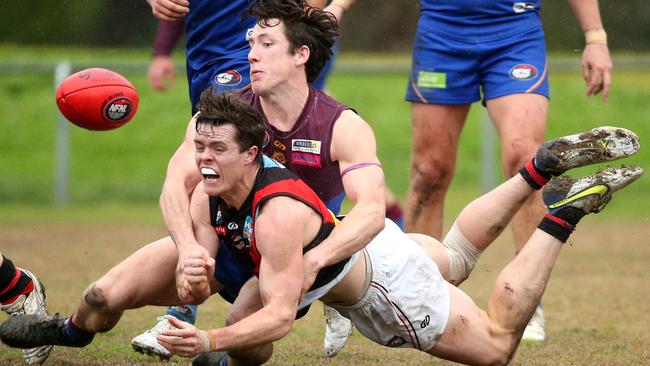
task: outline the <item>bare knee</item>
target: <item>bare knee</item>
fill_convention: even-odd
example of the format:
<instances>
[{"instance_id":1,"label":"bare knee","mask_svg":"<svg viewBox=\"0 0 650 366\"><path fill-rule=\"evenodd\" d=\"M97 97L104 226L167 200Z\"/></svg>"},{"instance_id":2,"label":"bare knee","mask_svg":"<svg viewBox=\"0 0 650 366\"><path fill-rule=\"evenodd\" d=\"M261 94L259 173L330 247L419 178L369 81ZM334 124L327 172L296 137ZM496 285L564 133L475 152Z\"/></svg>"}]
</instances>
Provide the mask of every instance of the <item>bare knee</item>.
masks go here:
<instances>
[{"instance_id":1,"label":"bare knee","mask_svg":"<svg viewBox=\"0 0 650 366\"><path fill-rule=\"evenodd\" d=\"M433 158L427 158L417 161L414 156L414 160L411 168L412 192L419 197L419 201L430 201L438 198L438 195L444 195L452 180L454 172L454 167L448 162Z\"/></svg>"},{"instance_id":2,"label":"bare knee","mask_svg":"<svg viewBox=\"0 0 650 366\"><path fill-rule=\"evenodd\" d=\"M102 287L98 281L90 285L90 286L85 292L83 298L84 302L92 309L96 311L100 311L104 312L108 310L108 304L105 295L106 289Z\"/></svg>"}]
</instances>

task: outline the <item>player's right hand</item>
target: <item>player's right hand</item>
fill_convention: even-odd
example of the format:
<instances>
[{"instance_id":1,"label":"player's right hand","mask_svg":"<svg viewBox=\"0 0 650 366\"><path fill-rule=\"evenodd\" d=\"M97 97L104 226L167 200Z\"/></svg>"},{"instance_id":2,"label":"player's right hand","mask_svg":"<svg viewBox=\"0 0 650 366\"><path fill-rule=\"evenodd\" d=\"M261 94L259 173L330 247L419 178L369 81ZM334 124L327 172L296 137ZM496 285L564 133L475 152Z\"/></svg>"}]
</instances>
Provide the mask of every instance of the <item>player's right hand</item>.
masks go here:
<instances>
[{"instance_id":1,"label":"player's right hand","mask_svg":"<svg viewBox=\"0 0 650 366\"><path fill-rule=\"evenodd\" d=\"M198 303L203 301L209 297L211 293L209 283L209 277L214 272L215 260L211 258L208 251L197 243L196 244L185 246L179 253L179 257L176 270L176 281L178 296L185 303Z\"/></svg>"},{"instance_id":2,"label":"player's right hand","mask_svg":"<svg viewBox=\"0 0 650 366\"><path fill-rule=\"evenodd\" d=\"M189 11L189 0L147 0L152 10L153 15L158 18L164 20L172 21L180 19L184 17Z\"/></svg>"}]
</instances>

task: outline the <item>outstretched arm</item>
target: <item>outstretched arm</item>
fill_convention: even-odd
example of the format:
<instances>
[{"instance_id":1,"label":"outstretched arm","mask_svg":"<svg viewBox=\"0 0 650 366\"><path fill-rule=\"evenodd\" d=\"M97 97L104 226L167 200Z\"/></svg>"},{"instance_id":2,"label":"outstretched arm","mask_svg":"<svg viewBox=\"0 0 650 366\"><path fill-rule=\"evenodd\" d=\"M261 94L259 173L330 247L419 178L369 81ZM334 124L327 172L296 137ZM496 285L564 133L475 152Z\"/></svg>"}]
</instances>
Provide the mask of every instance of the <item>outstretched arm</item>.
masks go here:
<instances>
[{"instance_id":1,"label":"outstretched arm","mask_svg":"<svg viewBox=\"0 0 650 366\"><path fill-rule=\"evenodd\" d=\"M209 253L197 241L193 232L190 211L190 196L201 179L194 160L194 145L193 138L195 130L195 122L194 117L188 124L184 140L172 157L169 162L166 176L160 198L160 206L164 221L169 233L177 248L179 254L179 258L176 271L179 296L188 295L182 291L182 279L180 275L183 271L183 264L187 258L208 257Z\"/></svg>"},{"instance_id":2,"label":"outstretched arm","mask_svg":"<svg viewBox=\"0 0 650 366\"><path fill-rule=\"evenodd\" d=\"M159 20L153 46L153 56L148 71L148 77L150 86L154 89L159 91L163 91L173 84L175 77L174 65L171 56L173 50L183 31L183 21L171 21Z\"/></svg>"},{"instance_id":3,"label":"outstretched arm","mask_svg":"<svg viewBox=\"0 0 650 366\"><path fill-rule=\"evenodd\" d=\"M303 286L303 290L309 289L319 271L326 266L339 262L365 247L383 228L385 215L385 195L384 174L376 154L376 145L374 135L369 125L354 112L346 110L340 116L334 127L331 149L332 159L338 161L346 195L353 202L354 206L342 221L335 228L328 238L315 248L305 254L305 282Z\"/></svg>"},{"instance_id":4,"label":"outstretched arm","mask_svg":"<svg viewBox=\"0 0 650 366\"><path fill-rule=\"evenodd\" d=\"M603 100L607 100L611 84L611 75L612 63L607 44L607 36L602 23L598 4L598 0L568 0L571 7L585 34L586 43L582 59L583 76L587 86L587 96L596 95L602 91L603 96Z\"/></svg>"}]
</instances>

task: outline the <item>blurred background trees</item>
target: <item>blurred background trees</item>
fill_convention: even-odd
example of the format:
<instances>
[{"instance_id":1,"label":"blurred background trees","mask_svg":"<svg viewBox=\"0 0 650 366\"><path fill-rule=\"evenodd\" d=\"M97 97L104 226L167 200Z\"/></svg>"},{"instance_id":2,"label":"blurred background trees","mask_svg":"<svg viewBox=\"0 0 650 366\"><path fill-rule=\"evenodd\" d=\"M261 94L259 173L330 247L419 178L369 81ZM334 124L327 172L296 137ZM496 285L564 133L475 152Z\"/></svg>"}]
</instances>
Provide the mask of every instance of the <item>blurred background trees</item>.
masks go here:
<instances>
[{"instance_id":1,"label":"blurred background trees","mask_svg":"<svg viewBox=\"0 0 650 366\"><path fill-rule=\"evenodd\" d=\"M0 42L20 44L122 47L150 47L156 22L145 0L62 0L58 1L10 0L0 16ZM382 52L409 52L418 12L418 0L359 0L343 21L342 50ZM608 0L599 2L604 23L607 28L612 51L650 51L650 0ZM550 51L569 52L575 49L582 49L583 43L582 33L565 0L542 0L542 13Z\"/></svg>"}]
</instances>

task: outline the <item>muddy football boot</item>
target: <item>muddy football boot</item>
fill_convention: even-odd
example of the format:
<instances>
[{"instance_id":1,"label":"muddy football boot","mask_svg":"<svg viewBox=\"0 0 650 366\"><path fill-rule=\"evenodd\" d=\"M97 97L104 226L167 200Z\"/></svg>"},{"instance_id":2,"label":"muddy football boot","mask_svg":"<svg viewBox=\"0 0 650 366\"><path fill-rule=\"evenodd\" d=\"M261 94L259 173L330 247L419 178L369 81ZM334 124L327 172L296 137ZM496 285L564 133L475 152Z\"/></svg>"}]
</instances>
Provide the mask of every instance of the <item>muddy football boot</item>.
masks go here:
<instances>
[{"instance_id":1,"label":"muddy football boot","mask_svg":"<svg viewBox=\"0 0 650 366\"><path fill-rule=\"evenodd\" d=\"M53 316L37 314L24 314L13 316L6 320L0 327L0 339L10 347L26 349L50 345L58 345L72 347L82 347L90 343L92 339L82 342L72 342L64 336L64 329L66 318L62 318L58 313Z\"/></svg>"},{"instance_id":2,"label":"muddy football boot","mask_svg":"<svg viewBox=\"0 0 650 366\"><path fill-rule=\"evenodd\" d=\"M558 138L548 141L541 145L534 159L535 166L540 170L552 176L558 176L567 170L588 165L616 160L627 157L637 152L640 148L639 137L633 132L623 128L603 126L582 133Z\"/></svg>"},{"instance_id":3,"label":"muddy football boot","mask_svg":"<svg viewBox=\"0 0 650 366\"><path fill-rule=\"evenodd\" d=\"M2 305L1 310L12 316L23 314L33 314L48 315L46 305L46 293L43 285L33 273L24 269L19 269L33 280L34 289L28 295L20 295L15 301L10 304ZM45 346L22 350L24 362L28 364L42 364L48 357L52 349L50 344Z\"/></svg>"},{"instance_id":4,"label":"muddy football boot","mask_svg":"<svg viewBox=\"0 0 650 366\"><path fill-rule=\"evenodd\" d=\"M574 179L566 175L554 178L545 186L542 192L544 203L551 215L552 215L565 208L570 207L580 210L586 214L600 212L609 202L613 193L627 186L639 178L643 173L643 169L637 166L616 168L610 167L599 170L595 173L579 179Z\"/></svg>"}]
</instances>

